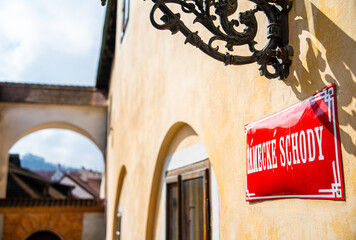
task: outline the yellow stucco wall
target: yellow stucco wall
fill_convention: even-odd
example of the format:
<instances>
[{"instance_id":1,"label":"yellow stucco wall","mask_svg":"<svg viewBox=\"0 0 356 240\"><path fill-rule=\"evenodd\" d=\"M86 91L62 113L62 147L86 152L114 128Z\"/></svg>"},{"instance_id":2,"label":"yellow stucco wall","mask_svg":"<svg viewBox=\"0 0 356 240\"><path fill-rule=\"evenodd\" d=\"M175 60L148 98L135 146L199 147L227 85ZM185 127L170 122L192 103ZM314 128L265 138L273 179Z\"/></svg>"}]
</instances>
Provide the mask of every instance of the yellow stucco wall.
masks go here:
<instances>
[{"instance_id":1,"label":"yellow stucco wall","mask_svg":"<svg viewBox=\"0 0 356 240\"><path fill-rule=\"evenodd\" d=\"M153 223L162 164L170 146L169 139L174 139L176 122L184 122L193 128L204 144L214 169L220 193L220 239L356 239L356 103L356 28L354 24L356 13L356 1L297 0L289 16L290 42L294 49L294 56L290 75L285 81L271 80L259 76L257 63L244 66L225 66L209 57L190 45L184 45L184 37L179 33L171 37L170 31L158 31L150 24L149 15L153 3L149 1L131 1L130 20L123 44L117 36L116 52L111 79L110 91L112 111L107 153L107 240L113 240L115 208L123 179L125 192L120 195L120 204L124 203L123 221L124 231L121 239L154 239L155 227ZM336 84L346 201L327 201L290 199L249 203L245 201L246 170L244 125L279 111L304 99L330 84ZM120 36L121 0L118 4L118 36ZM125 178L120 175L125 168Z\"/></svg>"}]
</instances>

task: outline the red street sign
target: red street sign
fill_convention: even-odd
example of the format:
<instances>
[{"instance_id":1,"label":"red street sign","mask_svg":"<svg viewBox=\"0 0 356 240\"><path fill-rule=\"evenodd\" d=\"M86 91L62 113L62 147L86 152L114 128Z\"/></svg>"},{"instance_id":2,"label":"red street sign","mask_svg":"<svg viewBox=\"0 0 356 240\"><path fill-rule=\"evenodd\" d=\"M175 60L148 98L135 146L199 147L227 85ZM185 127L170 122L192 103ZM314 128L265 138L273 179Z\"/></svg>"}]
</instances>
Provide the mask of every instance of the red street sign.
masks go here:
<instances>
[{"instance_id":1,"label":"red street sign","mask_svg":"<svg viewBox=\"0 0 356 240\"><path fill-rule=\"evenodd\" d=\"M337 118L335 90L334 85L322 90L311 97L299 103L280 112L245 126L247 155L247 178L246 201L256 201L273 199L294 198L344 200L344 189L340 149L339 132Z\"/></svg>"}]
</instances>

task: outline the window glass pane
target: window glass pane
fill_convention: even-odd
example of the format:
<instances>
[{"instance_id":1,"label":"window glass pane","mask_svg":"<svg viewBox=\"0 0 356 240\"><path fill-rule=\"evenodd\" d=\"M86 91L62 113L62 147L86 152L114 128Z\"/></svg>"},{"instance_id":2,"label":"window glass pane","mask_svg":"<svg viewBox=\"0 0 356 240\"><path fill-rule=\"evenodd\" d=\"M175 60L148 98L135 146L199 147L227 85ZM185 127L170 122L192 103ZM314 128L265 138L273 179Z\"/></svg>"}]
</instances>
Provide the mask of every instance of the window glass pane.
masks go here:
<instances>
[{"instance_id":1,"label":"window glass pane","mask_svg":"<svg viewBox=\"0 0 356 240\"><path fill-rule=\"evenodd\" d=\"M122 24L121 37L121 41L122 41L126 31L127 26L129 19L130 4L130 0L123 0L122 17Z\"/></svg>"},{"instance_id":2,"label":"window glass pane","mask_svg":"<svg viewBox=\"0 0 356 240\"><path fill-rule=\"evenodd\" d=\"M182 194L183 202L182 204L183 218L182 226L183 230L183 240L204 240L204 212L203 214L204 208L204 192L203 186L204 182L202 177L197 178L183 181L183 190Z\"/></svg>"},{"instance_id":3,"label":"window glass pane","mask_svg":"<svg viewBox=\"0 0 356 240\"><path fill-rule=\"evenodd\" d=\"M125 23L128 19L129 17L129 0L124 0L123 3L123 15L124 13L123 17Z\"/></svg>"},{"instance_id":4,"label":"window glass pane","mask_svg":"<svg viewBox=\"0 0 356 240\"><path fill-rule=\"evenodd\" d=\"M168 184L167 187L167 235L167 239L172 240L178 240L178 186L177 182L172 184Z\"/></svg>"}]
</instances>

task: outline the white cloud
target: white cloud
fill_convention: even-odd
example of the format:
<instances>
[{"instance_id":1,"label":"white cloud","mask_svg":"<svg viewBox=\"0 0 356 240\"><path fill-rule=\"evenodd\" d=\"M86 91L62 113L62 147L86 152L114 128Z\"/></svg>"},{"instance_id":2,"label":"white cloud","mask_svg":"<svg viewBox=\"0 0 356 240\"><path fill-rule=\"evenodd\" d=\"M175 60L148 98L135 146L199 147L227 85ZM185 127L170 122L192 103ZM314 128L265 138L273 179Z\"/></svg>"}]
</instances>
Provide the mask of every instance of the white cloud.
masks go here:
<instances>
[{"instance_id":1,"label":"white cloud","mask_svg":"<svg viewBox=\"0 0 356 240\"><path fill-rule=\"evenodd\" d=\"M74 56L84 56L92 53L94 48L99 48L101 39L101 31L103 20L104 10L101 6L99 0L78 0L74 1L70 0L14 0L10 1L0 1L0 80L6 80L25 81L23 73L33 65L37 61L43 61L43 67L45 68L44 56L49 52L62 56L66 55L69 59Z\"/></svg>"},{"instance_id":2,"label":"white cloud","mask_svg":"<svg viewBox=\"0 0 356 240\"><path fill-rule=\"evenodd\" d=\"M23 71L24 67L28 65L34 59L35 55L34 53L36 48L37 43L33 37L35 34L35 23L30 19L33 19L30 12L25 5L16 6L14 2L11 1L8 3L3 1L0 5L0 40L1 44L0 51L0 65L2 66L0 69L0 77L5 76L5 77L16 78L19 72ZM20 17L16 18L18 14ZM28 33L33 33L32 35Z\"/></svg>"},{"instance_id":3,"label":"white cloud","mask_svg":"<svg viewBox=\"0 0 356 240\"><path fill-rule=\"evenodd\" d=\"M101 7L100 0L30 0L0 1L0 81L36 82L43 83L89 85L94 82L99 51L101 44L102 30L105 8ZM36 132L21 139L10 151L22 154L31 153L43 157L48 161L76 167L83 166L98 170L103 170L103 157L101 151L88 139L71 131L49 129Z\"/></svg>"}]
</instances>

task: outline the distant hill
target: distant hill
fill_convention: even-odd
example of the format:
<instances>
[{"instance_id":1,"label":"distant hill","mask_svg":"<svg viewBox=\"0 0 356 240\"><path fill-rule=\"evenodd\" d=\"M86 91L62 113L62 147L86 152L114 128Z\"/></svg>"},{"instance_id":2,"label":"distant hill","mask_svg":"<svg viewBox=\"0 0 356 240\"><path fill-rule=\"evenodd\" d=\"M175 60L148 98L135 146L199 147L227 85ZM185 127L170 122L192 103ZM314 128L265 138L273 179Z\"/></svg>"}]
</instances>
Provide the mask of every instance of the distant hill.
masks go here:
<instances>
[{"instance_id":1,"label":"distant hill","mask_svg":"<svg viewBox=\"0 0 356 240\"><path fill-rule=\"evenodd\" d=\"M26 168L32 171L55 171L57 167L57 164L46 162L44 158L28 153L22 157L20 158L21 167ZM69 167L61 166L61 169L64 171L77 171L80 169Z\"/></svg>"}]
</instances>

